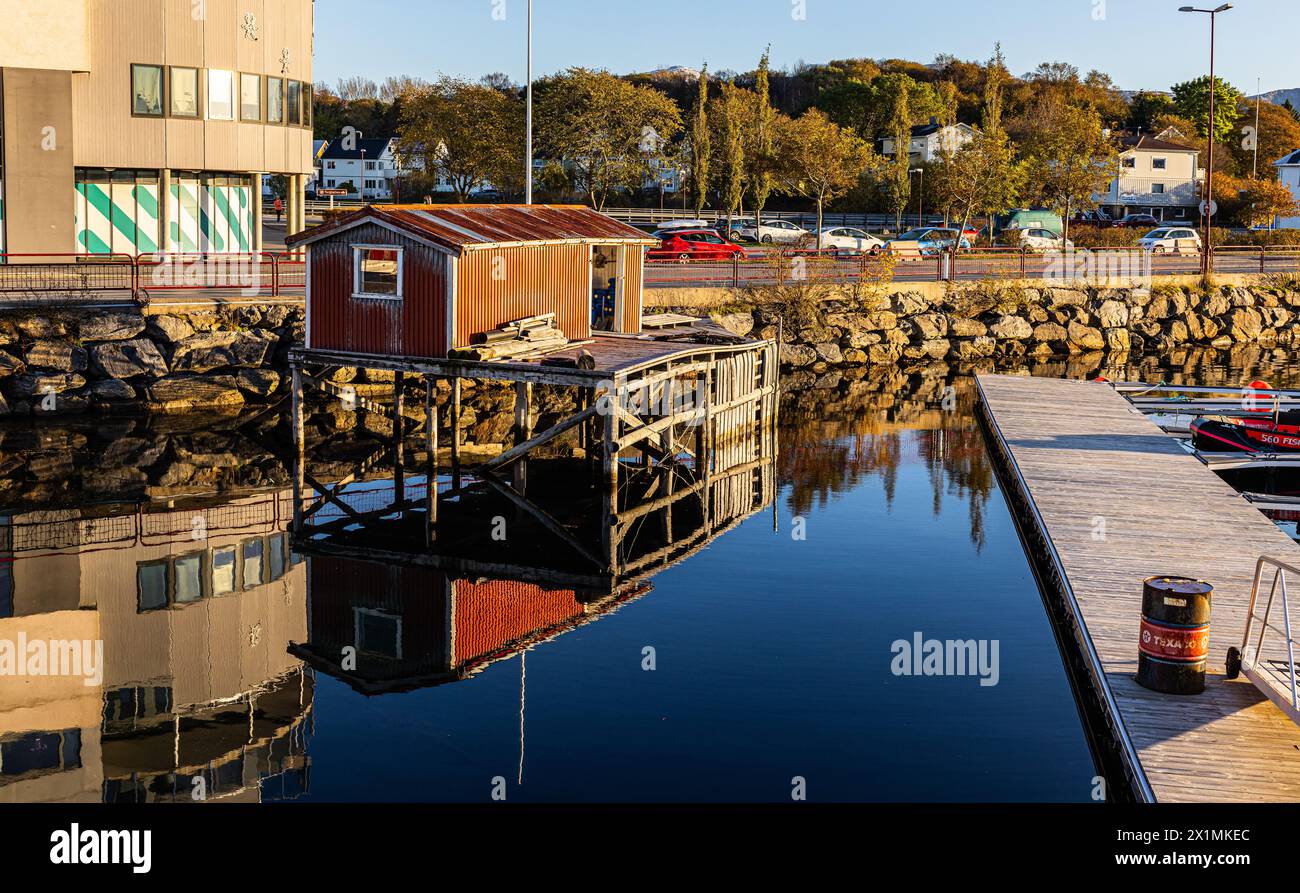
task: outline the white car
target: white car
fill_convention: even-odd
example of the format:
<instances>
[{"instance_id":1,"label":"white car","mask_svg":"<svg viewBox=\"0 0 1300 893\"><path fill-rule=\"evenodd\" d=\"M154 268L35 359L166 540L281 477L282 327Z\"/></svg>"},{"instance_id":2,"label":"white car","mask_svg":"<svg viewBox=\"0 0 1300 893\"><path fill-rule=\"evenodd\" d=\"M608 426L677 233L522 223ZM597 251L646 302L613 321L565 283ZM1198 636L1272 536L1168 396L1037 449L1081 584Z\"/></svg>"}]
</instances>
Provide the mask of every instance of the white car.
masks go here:
<instances>
[{"instance_id":1,"label":"white car","mask_svg":"<svg viewBox=\"0 0 1300 893\"><path fill-rule=\"evenodd\" d=\"M821 245L823 249L833 250L839 254L849 254L878 253L884 248L884 241L860 229L850 227L838 226L836 227L826 227L821 230Z\"/></svg>"},{"instance_id":2,"label":"white car","mask_svg":"<svg viewBox=\"0 0 1300 893\"><path fill-rule=\"evenodd\" d=\"M1153 254L1200 254L1202 246L1202 241L1198 233L1189 227L1177 226L1158 228L1147 233L1137 243L1138 247Z\"/></svg>"},{"instance_id":3,"label":"white car","mask_svg":"<svg viewBox=\"0 0 1300 893\"><path fill-rule=\"evenodd\" d=\"M683 219L667 221L658 224L656 231L659 232L677 229L705 229L713 227L713 222L701 219Z\"/></svg>"},{"instance_id":4,"label":"white car","mask_svg":"<svg viewBox=\"0 0 1300 893\"><path fill-rule=\"evenodd\" d=\"M732 241L744 240L755 241L766 244L795 244L813 239L813 235L808 231L794 224L784 220L772 220L764 222L760 227L751 219L733 221L731 227Z\"/></svg>"},{"instance_id":5,"label":"white car","mask_svg":"<svg viewBox=\"0 0 1300 893\"><path fill-rule=\"evenodd\" d=\"M1063 249L1070 250L1074 248L1073 242L1045 228L1029 228L1019 230L1019 239L1021 248L1033 251L1059 250Z\"/></svg>"}]
</instances>

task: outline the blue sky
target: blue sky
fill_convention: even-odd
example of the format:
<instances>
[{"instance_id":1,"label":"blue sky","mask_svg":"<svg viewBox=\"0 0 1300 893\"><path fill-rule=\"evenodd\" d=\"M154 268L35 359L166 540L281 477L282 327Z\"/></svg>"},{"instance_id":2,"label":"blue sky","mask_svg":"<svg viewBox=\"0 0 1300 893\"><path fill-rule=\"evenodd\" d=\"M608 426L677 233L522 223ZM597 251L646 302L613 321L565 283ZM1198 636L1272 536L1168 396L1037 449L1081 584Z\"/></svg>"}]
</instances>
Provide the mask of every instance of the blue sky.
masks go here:
<instances>
[{"instance_id":1,"label":"blue sky","mask_svg":"<svg viewBox=\"0 0 1300 893\"><path fill-rule=\"evenodd\" d=\"M1112 74L1120 88L1163 88L1206 72L1209 16L1178 13L1184 0L805 0L805 18L796 21L796 0L534 0L535 73L546 74L577 64L624 73L674 65L697 67L706 59L712 69L752 70L763 47L770 42L775 68L856 56L930 60L942 52L966 59L986 59L999 39L1013 74L1023 74L1044 61L1067 61L1086 71L1094 67ZM472 79L497 70L523 81L526 0L321 0L316 5L316 79L332 84L340 77L357 74L379 81L393 73L431 78L440 72ZM1251 94L1259 77L1263 90L1300 87L1296 50L1300 32L1300 3L1295 0L1237 0L1235 8L1219 17L1217 72Z\"/></svg>"}]
</instances>

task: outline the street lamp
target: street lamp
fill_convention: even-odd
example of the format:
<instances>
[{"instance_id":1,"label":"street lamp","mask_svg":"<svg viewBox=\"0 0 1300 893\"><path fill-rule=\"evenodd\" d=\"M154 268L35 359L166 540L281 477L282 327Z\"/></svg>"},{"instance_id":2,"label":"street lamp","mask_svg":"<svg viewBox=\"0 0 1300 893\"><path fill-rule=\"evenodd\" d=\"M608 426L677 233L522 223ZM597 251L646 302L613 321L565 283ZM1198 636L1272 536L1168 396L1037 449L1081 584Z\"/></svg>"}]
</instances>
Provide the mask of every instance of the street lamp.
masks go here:
<instances>
[{"instance_id":1,"label":"street lamp","mask_svg":"<svg viewBox=\"0 0 1300 893\"><path fill-rule=\"evenodd\" d=\"M924 168L910 169L909 173L915 173L920 175L918 186L918 212L917 223L918 227L923 226L922 218L923 206L923 186Z\"/></svg>"},{"instance_id":2,"label":"street lamp","mask_svg":"<svg viewBox=\"0 0 1300 893\"><path fill-rule=\"evenodd\" d=\"M1205 236L1202 254L1202 276L1208 279L1212 272L1211 213L1213 206L1212 176L1213 172L1215 127L1215 103L1216 83L1214 71L1215 37L1216 16L1233 8L1229 2L1212 9L1202 9L1190 6L1179 7L1180 12L1209 14L1210 18L1210 89L1206 175L1205 204L1203 211Z\"/></svg>"}]
</instances>

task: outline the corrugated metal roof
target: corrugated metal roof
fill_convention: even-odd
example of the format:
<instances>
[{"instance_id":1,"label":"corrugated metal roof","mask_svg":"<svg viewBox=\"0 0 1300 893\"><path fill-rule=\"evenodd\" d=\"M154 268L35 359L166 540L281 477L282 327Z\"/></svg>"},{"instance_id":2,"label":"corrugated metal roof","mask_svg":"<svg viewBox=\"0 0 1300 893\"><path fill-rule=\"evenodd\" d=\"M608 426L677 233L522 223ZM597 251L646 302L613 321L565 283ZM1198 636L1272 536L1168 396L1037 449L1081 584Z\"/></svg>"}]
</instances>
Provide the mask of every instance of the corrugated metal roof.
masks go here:
<instances>
[{"instance_id":1,"label":"corrugated metal roof","mask_svg":"<svg viewBox=\"0 0 1300 893\"><path fill-rule=\"evenodd\" d=\"M370 206L290 237L286 241L290 244L313 242L371 219L399 228L411 235L457 252L484 247L533 243L563 243L570 242L659 244L644 232L584 206L534 205L371 205Z\"/></svg>"}]
</instances>

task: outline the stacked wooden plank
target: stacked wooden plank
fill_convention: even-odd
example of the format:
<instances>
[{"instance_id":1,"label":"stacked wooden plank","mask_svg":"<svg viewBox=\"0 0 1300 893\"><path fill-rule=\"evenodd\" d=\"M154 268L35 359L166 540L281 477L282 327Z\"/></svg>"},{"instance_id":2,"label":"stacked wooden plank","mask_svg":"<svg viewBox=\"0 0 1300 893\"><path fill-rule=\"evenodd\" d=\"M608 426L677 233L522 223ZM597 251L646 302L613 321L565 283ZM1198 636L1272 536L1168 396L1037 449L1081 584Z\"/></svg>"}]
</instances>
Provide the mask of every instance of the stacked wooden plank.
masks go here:
<instances>
[{"instance_id":1,"label":"stacked wooden plank","mask_svg":"<svg viewBox=\"0 0 1300 893\"><path fill-rule=\"evenodd\" d=\"M451 353L452 358L474 360L491 360L541 355L568 346L568 339L556 324L554 312L517 319L481 335L482 341L466 348L455 349Z\"/></svg>"}]
</instances>

